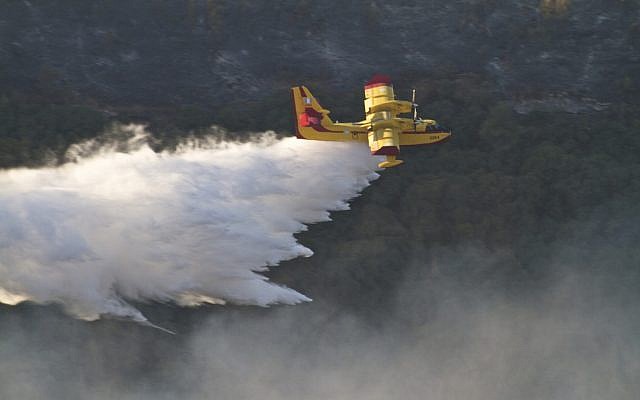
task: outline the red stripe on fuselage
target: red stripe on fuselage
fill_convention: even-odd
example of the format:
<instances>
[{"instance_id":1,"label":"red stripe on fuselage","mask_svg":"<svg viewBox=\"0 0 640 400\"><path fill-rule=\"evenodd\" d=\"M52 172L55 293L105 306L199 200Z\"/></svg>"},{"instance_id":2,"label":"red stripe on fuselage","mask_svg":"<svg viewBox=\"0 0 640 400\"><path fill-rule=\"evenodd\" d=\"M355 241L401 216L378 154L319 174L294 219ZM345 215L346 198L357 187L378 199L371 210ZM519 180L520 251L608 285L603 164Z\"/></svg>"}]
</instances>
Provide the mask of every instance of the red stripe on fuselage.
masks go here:
<instances>
[{"instance_id":1,"label":"red stripe on fuselage","mask_svg":"<svg viewBox=\"0 0 640 400\"><path fill-rule=\"evenodd\" d=\"M400 133L407 134L438 134L451 133L448 131L438 131L420 132L411 130L409 131L403 131Z\"/></svg>"},{"instance_id":2,"label":"red stripe on fuselage","mask_svg":"<svg viewBox=\"0 0 640 400\"><path fill-rule=\"evenodd\" d=\"M387 156L392 155L397 155L399 154L399 150L397 147L393 146L384 146L376 151L372 151L371 154L374 155L383 155Z\"/></svg>"},{"instance_id":3,"label":"red stripe on fuselage","mask_svg":"<svg viewBox=\"0 0 640 400\"><path fill-rule=\"evenodd\" d=\"M321 113L311 107L306 107L304 112L310 115L319 117L321 120L320 125L313 125L308 127L311 128L319 132L342 133L344 132L340 131L336 131L328 129L322 125L322 119L324 119L324 114Z\"/></svg>"}]
</instances>

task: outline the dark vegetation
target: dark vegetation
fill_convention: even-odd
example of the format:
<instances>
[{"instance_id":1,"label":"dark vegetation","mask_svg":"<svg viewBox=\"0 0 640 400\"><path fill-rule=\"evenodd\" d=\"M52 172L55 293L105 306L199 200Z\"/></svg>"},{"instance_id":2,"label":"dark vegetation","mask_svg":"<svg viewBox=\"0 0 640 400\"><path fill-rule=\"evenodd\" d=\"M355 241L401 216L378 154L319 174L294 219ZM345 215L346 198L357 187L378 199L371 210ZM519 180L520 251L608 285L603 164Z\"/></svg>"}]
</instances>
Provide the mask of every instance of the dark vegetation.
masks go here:
<instances>
[{"instance_id":1,"label":"dark vegetation","mask_svg":"<svg viewBox=\"0 0 640 400\"><path fill-rule=\"evenodd\" d=\"M544 246L555 238L565 222L587 216L593 210L611 201L632 205L640 201L640 162L640 109L629 93L603 111L580 114L561 112L534 112L524 115L516 113L510 104L496 92L487 78L480 75L445 72L434 76L401 76L396 78L396 89L401 97L412 87L417 88L421 116L436 118L453 129L455 135L449 143L427 149L402 148L407 163L398 169L384 172L385 177L402 176L401 180L378 185L369 198L371 205L392 211L393 224L370 227L386 231L380 233L417 239L431 244L470 241L479 241L490 246L509 246L523 241L523 248ZM163 109L145 108L113 108L97 106L94 102L62 95L50 100L41 85L35 85L31 93L19 93L7 89L0 99L0 167L34 166L61 161L69 145L99 135L113 122L146 122L156 137L158 149L170 147L189 134L206 134L208 125L218 124L236 132L274 129L282 133L290 132L293 121L287 91L264 101L227 105L210 110L196 105ZM357 118L362 114L360 88L345 88L343 93L329 93L325 88L309 85L325 107L332 109L333 119L346 120Z\"/></svg>"},{"instance_id":2,"label":"dark vegetation","mask_svg":"<svg viewBox=\"0 0 640 400\"><path fill-rule=\"evenodd\" d=\"M220 125L228 129L227 137L240 140L246 135L242 133L263 131L266 127L282 132L291 131L289 93L259 102L229 104L211 110L198 105L190 105L171 107L119 107L97 106L94 101L55 97L49 98L36 90L27 93L0 89L0 128L0 169L27 166L35 167L47 164L58 164L65 161L64 155L71 144L102 135L112 123L141 123L147 125L157 141L153 143L157 150L174 148L181 138L211 134L207 128L213 125Z\"/></svg>"},{"instance_id":3,"label":"dark vegetation","mask_svg":"<svg viewBox=\"0 0 640 400\"><path fill-rule=\"evenodd\" d=\"M543 19L513 19L537 2L467 0L458 2L394 2L400 4L427 4L428 12L404 11L408 23L417 18L443 24L428 34L422 28L398 40L397 30L389 30L400 51L442 41L442 47L435 46L439 69L423 71L419 61L401 74L391 70L398 96L407 99L411 88L417 88L420 116L437 120L455 132L451 142L427 148L402 148L403 165L387 171L352 203L352 211L332 213L333 223L318 224L297 238L316 253L313 257L288 261L269 273L270 277L315 299L312 304L264 309L231 306L188 309L171 305L137 304L152 321L181 333L175 337L125 322L103 320L92 323L65 318L57 306L42 308L31 303L0 307L0 323L6 331L7 377L42 373L51 398L87 398L70 396L84 384L91 388L91 396L119 397L98 384L103 377L111 391L116 384L179 393L203 376L193 364L188 332L197 331L208 317L219 321L206 334L212 337L263 335L264 349L292 349L294 369L329 348L350 348L364 337L383 331L390 343L381 347L385 367L395 368L392 349L413 344L406 336L425 334L431 347L447 353L438 370L459 362L473 383L474 354L460 356L474 331L469 321L521 301L495 301L508 296L520 300L535 291L531 305L547 321L558 305L567 307L566 321L526 333L526 312L491 331L497 341L482 342L482 356L499 354L501 365L509 354L540 371L526 382L538 388L559 386L559 370L568 369L568 386L583 376L567 362L563 347L574 350L598 368L601 348L615 348L615 366L600 374L617 386L633 378L637 347L628 347L615 333L637 318L640 249L640 72L637 61L640 25L636 20L638 1L588 1L540 0ZM56 15L68 27L90 14L85 31L107 27L93 43L88 33L86 54L115 55L133 43L144 59L159 59L147 69L118 63L107 88L120 95L123 86L133 87L128 93L110 98L89 93L81 78L65 87L65 79L82 75L70 67L66 77L39 56L30 58L21 33L0 35L3 45L22 40L22 45L0 46L0 169L59 164L71 144L109 132L111 123L147 123L157 149L170 148L187 135L207 135L212 124L223 126L241 140L245 132L272 129L290 135L293 123L288 91L273 89L289 82L306 84L337 120L346 121L362 116L361 87L334 83L345 70L284 62L258 57L261 72L274 80L269 97L213 105L193 87L191 61L206 52L191 48L179 57L172 50L191 44L209 49L250 47L261 28L248 26L273 10L283 19L266 19L263 28L277 27L302 34L307 28L327 36L308 48L320 47L336 26L346 27L341 42L378 48L387 42L376 28L384 17L383 2L352 3L371 42L365 41L347 9L346 23L334 24L334 3L299 1L283 13L267 1L257 9L250 2L188 1L186 15L175 11L180 2L156 1L148 12L142 2L132 2L128 13L121 2L72 0L69 7L40 1L43 16ZM584 41L611 68L600 71L607 79L587 81L587 95L609 103L603 111L516 113L513 103L521 98L544 99L549 93L567 90L578 97L584 93L565 88L582 69L585 54L577 50ZM543 299L554 291L553 276L565 263L592 279L576 296L550 304ZM542 349L543 364L535 365L535 340L547 334L559 334L571 344ZM61 65L94 68L94 59L69 46ZM621 7L630 24L610 18L600 27L589 14ZM599 323L592 331L598 351L582 344L591 332L577 329L572 315ZM496 56L508 73L506 87L484 67ZM340 327L343 320L355 316L367 320L365 334ZM227 360L222 350L223 370L241 376L243 358ZM614 51L617 28L630 38L622 58ZM511 330L523 340L524 350L502 341L501 330ZM149 94L168 88L182 94L174 101ZM172 367L184 365L189 378L177 384ZM192 91L206 101L194 104L184 92ZM189 29L215 38L201 43ZM263 321L265 331L248 329L253 321ZM286 314L285 332L273 315ZM25 2L8 1L25 15ZM241 350L259 354L261 350L251 343ZM6 12L6 21L30 21ZM369 360L364 353L352 355L363 365ZM99 67L89 78L109 76ZM280 380L292 385L297 380L289 374ZM535 56L550 49L547 62ZM247 360L261 368L278 362L261 363ZM359 66L347 59L349 71ZM494 366L483 362L482 368L492 371ZM500 375L500 387L510 381ZM528 398L521 393L504 398ZM196 16L206 7L201 23ZM171 64L171 58L190 62ZM548 68L532 68L543 61ZM431 36L444 30L449 36ZM34 360L18 357L24 352Z\"/></svg>"},{"instance_id":4,"label":"dark vegetation","mask_svg":"<svg viewBox=\"0 0 640 400\"><path fill-rule=\"evenodd\" d=\"M289 263L271 273L274 280L297 288L317 299L329 299L379 321L379 311L390 304L387 295L401 279L406 267L417 259L430 260L429 280L438 280L439 249L471 246L492 255L491 271L462 265L471 286L497 275L504 277L503 291L521 293L520 283L543 279L546 271L537 270L554 252L553 247L558 240L569 240L582 249L601 249L603 242L620 251L621 257L628 256L640 238L633 236L622 242L615 240L629 230L624 221L640 211L640 120L638 107L622 102L610 105L605 111L583 114L536 112L525 115L516 114L508 103L493 92L488 82L478 75L451 75L419 80L408 78L397 89L417 87L422 116L435 118L452 127L455 137L448 143L430 148L403 149L406 165L384 172L382 179L355 202L353 212L334 214L335 223L318 225L299 239L317 252L314 257ZM4 96L0 107L2 163L4 167L60 161L69 144L97 135L118 118L92 107L65 104L30 103L28 99ZM274 128L286 132L292 123L287 92L277 99L263 103L210 111L195 107L181 107L170 112L149 110L117 110L120 120L148 121L160 147L171 147L186 134L206 134L206 127L213 122L238 129ZM334 96L319 88L315 92L324 105L334 110L333 117L344 120L362 113L359 90ZM353 295L353 286L362 288L362 295ZM337 242L327 242L328 237L340 238ZM359 268L366 259L367 269Z\"/></svg>"},{"instance_id":5,"label":"dark vegetation","mask_svg":"<svg viewBox=\"0 0 640 400\"><path fill-rule=\"evenodd\" d=\"M637 80L627 67L610 81L602 97L611 102L603 110L578 113L533 111L521 115L514 110L515 98L545 99L545 93L534 92L535 84L513 84L508 95L489 72L471 72L444 59L437 70L421 71L418 67L393 75L398 97L407 98L411 88L417 88L421 116L433 118L452 128L454 135L449 143L429 148L402 148L406 165L384 172L381 180L356 201L352 212L335 214L333 224L319 225L299 238L316 252L315 257L294 262L323 268L296 268L295 274L283 267L273 273L275 279L319 298L322 290L331 290L340 304L350 304L375 311L371 304L383 304L390 285L401 280L391 276L403 274L402 265L413 263L415 259L428 260L435 269L438 248L449 246L476 246L498 256L494 266L532 277L541 275L531 267L544 261L559 238L573 240L584 249L596 244L588 241L608 241L624 233L626 216L637 215L640 202L640 94ZM209 134L207 127L217 123L235 133L230 138L242 138L245 132L273 129L283 134L291 133L293 121L288 90L284 89L262 98L213 105L191 104L166 105L113 103L86 97L60 83L54 71L43 67L33 82L13 82L0 67L0 168L61 163L70 144L102 134L112 123L145 122L154 136L156 149L172 148L182 137ZM509 25L514 31L490 37L496 44L478 49L479 54L503 46L506 56L515 54L521 43L544 49L567 35L563 2L544 2L546 18L533 25ZM333 77L314 73L313 78L283 69L266 72L278 82L302 78L327 109L332 109L332 118L347 121L362 116L361 87L326 85ZM480 1L477 10L466 14L465 26L474 26L475 18L485 15ZM368 288L367 295L352 296L353 286ZM637 45L637 23L630 28L631 43ZM587 222L581 235L576 235L576 224ZM620 246L633 246L640 238L634 237ZM216 9L211 9L208 18L217 22ZM375 20L377 10L370 9L366 17ZM547 76L531 76L532 81L543 82ZM324 274L306 279L320 269ZM336 242L327 243L327 237L337 237ZM335 265L329 274L326 265ZM366 260L367 268L359 267Z\"/></svg>"}]
</instances>

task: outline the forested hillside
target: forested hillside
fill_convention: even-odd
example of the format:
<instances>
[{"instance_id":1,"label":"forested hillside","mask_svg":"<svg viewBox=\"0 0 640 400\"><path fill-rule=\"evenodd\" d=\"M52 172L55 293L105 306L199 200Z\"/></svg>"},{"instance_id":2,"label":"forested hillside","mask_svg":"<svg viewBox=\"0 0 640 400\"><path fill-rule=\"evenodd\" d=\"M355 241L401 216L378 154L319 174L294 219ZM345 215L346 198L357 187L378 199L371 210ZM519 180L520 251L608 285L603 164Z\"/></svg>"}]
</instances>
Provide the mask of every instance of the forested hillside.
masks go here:
<instances>
[{"instance_id":1,"label":"forested hillside","mask_svg":"<svg viewBox=\"0 0 640 400\"><path fill-rule=\"evenodd\" d=\"M324 6L303 2L264 9L257 3L189 1L185 9L173 2L124 6L136 8L135 18L115 11L115 4L75 2L53 8L45 2L11 2L4 6L8 12L0 27L5 37L0 75L0 168L61 163L70 144L104 133L115 122L144 122L157 138L157 149L173 146L182 136L205 134L213 123L235 132L276 130L286 135L292 131L288 86L304 82L338 120L358 119L362 115L361 84L372 71L392 73L397 92L402 98L417 88L420 114L450 126L455 134L449 143L425 149L402 149L407 163L398 169L387 171L350 217L354 229L384 241L384 256L373 257L379 263L405 258L425 247L455 243L479 243L493 249L510 248L510 262L525 267L533 258L544 257L546 246L571 227L570 222L583 220L604 207L613 213L632 209L639 202L640 96L637 79L639 34L636 2L594 2L541 2L531 9L526 2L456 2L431 8L402 2L386 5L373 2L345 12L360 15L346 37L338 38L323 17ZM294 25L236 32L237 27L226 23L240 13L255 13L261 10L265 13L258 26L289 15ZM390 58L366 58L362 53L397 45ZM410 34L384 43L385 33L394 23ZM161 40L156 43L132 27L151 26ZM278 71L273 69L284 59L264 53L265 48L292 56ZM417 30L416 11L424 11L423 26L438 26L441 30ZM327 52L331 46L359 50L336 58ZM615 231L616 219L595 224L597 232ZM300 59L291 38L303 36L305 59ZM182 57L201 59L200 65L173 58L177 49ZM61 54L70 53L74 62L62 64ZM201 97L188 97L196 88L206 88ZM269 38L266 44L255 47L254 38ZM325 64L324 68L309 64L309 57ZM169 88L162 97L156 92L161 87ZM260 59L242 56L258 52ZM372 37L366 44L357 38Z\"/></svg>"},{"instance_id":2,"label":"forested hillside","mask_svg":"<svg viewBox=\"0 0 640 400\"><path fill-rule=\"evenodd\" d=\"M337 121L362 118L362 84L375 73L391 75L397 97L407 99L416 88L419 114L453 129L452 140L440 145L400 149L404 165L386 170L351 203L351 210L331 213L332 222L316 224L295 237L315 255L284 262L265 273L276 284L286 285L313 299L313 303L267 308L212 305L192 308L154 301L135 305L153 323L178 333L174 336L142 324L104 319L90 323L70 318L55 305L0 305L0 398L136 398L385 399L389 398L480 399L636 399L638 390L640 251L640 12L639 0L458 0L454 1L162 0L147 1L7 0L0 2L0 175L22 177L13 168L63 165L69 146L94 137L105 143L117 138L122 124L146 124L154 151L171 150L186 137L224 134L227 140L250 138L250 133L274 130L281 136L294 135L289 88L304 83ZM154 245L137 253L177 268L155 271L165 279L180 278L182 261L161 250L178 236L209 245L200 229L219 215L208 207L204 221L188 219L167 237L154 221L129 218L97 199L60 191L58 203L48 206L49 192L25 189L14 181L15 197L8 196L1 211L0 250L37 259L40 250L60 265L81 265L77 272L93 284L102 278L93 263L106 262L88 250L93 239L116 253L143 238ZM110 234L79 236L67 220L85 223L67 207L66 198L92 217L91 204L105 205L115 227L137 234L111 241ZM39 260L65 287L33 297L38 304L66 299L67 280L45 261ZM50 246L9 247L29 241L30 226ZM132 295L117 284L103 289L117 299ZM134 197L126 205L162 214ZM122 276L140 276L130 265L116 265ZM103 179L100 171L90 170L87 189ZM172 209L177 198L165 192L160 204ZM144 289L154 293L156 280L144 276ZM179 208L200 209L189 195ZM16 268L0 259L2 269L21 277ZM190 196L199 186L187 182L182 187ZM110 180L106 192L118 192L117 182ZM93 300L91 289L74 288ZM161 233L146 237L149 225ZM8 215L14 210L24 210L24 216ZM181 254L195 253L189 243ZM57 211L60 220L46 218Z\"/></svg>"}]
</instances>

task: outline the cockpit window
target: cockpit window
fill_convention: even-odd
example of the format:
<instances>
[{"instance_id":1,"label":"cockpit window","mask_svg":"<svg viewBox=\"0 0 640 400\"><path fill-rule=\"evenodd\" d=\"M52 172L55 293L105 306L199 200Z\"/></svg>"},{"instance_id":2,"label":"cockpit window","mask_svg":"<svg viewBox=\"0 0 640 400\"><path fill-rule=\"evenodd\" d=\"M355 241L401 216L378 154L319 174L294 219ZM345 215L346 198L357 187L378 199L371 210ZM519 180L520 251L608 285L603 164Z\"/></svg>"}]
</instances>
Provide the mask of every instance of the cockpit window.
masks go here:
<instances>
[{"instance_id":1,"label":"cockpit window","mask_svg":"<svg viewBox=\"0 0 640 400\"><path fill-rule=\"evenodd\" d=\"M434 124L436 125L431 125L427 126L427 132L448 132L448 129L443 126L439 124Z\"/></svg>"}]
</instances>

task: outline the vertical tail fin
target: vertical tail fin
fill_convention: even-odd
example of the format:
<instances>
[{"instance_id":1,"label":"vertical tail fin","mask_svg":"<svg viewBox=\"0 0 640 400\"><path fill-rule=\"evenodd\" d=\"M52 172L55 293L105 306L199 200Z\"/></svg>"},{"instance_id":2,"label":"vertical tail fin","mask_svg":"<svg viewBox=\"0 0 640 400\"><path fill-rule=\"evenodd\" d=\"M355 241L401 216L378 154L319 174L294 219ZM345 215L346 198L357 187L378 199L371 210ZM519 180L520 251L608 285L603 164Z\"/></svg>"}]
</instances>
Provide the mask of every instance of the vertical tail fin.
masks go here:
<instances>
[{"instance_id":1,"label":"vertical tail fin","mask_svg":"<svg viewBox=\"0 0 640 400\"><path fill-rule=\"evenodd\" d=\"M328 115L330 111L323 108L311 93L304 85L291 88L292 100L294 110L295 124L295 130L297 138L306 138L303 134L304 128L310 127L320 131L324 131L332 127L333 122Z\"/></svg>"}]
</instances>

